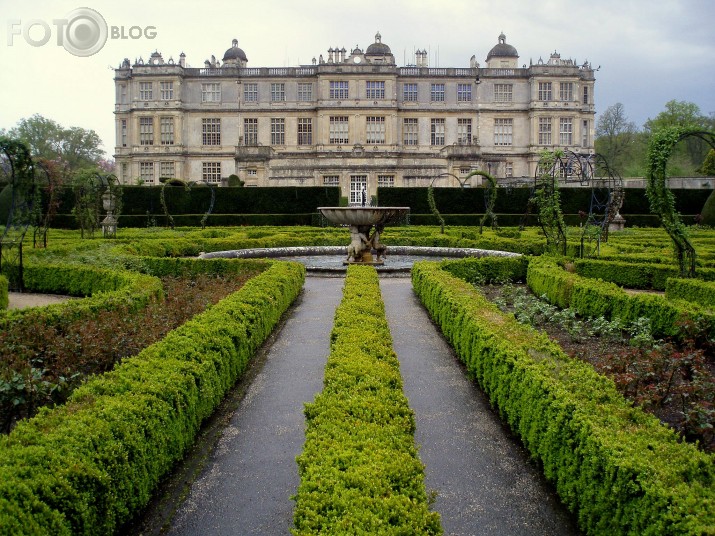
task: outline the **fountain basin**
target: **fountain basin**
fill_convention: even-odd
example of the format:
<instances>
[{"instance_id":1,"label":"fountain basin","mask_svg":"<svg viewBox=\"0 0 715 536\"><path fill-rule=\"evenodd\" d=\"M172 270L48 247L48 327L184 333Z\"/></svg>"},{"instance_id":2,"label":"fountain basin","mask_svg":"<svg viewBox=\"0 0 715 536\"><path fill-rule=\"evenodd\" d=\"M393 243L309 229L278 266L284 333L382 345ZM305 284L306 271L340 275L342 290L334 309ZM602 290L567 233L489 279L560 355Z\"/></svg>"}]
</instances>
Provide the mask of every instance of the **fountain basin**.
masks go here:
<instances>
[{"instance_id":1,"label":"fountain basin","mask_svg":"<svg viewBox=\"0 0 715 536\"><path fill-rule=\"evenodd\" d=\"M410 207L319 207L318 210L331 222L336 224L358 226L385 225L389 223L393 223L398 221L410 211Z\"/></svg>"}]
</instances>

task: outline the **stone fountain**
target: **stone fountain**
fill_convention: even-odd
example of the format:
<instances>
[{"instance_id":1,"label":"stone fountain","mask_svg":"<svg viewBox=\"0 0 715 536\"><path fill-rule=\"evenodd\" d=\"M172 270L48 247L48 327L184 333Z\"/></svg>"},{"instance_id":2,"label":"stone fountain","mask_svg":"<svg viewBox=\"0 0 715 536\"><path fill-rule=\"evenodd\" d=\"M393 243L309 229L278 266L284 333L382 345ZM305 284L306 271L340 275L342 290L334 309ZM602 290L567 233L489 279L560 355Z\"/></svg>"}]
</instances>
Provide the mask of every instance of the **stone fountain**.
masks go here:
<instances>
[{"instance_id":1,"label":"stone fountain","mask_svg":"<svg viewBox=\"0 0 715 536\"><path fill-rule=\"evenodd\" d=\"M350 227L351 242L347 250L347 257L343 264L359 263L364 264L381 265L386 252L386 246L380 242L380 235L386 225L397 222L410 211L410 207L319 207L318 210L332 223L340 225L346 225ZM376 254L373 259L373 250Z\"/></svg>"}]
</instances>

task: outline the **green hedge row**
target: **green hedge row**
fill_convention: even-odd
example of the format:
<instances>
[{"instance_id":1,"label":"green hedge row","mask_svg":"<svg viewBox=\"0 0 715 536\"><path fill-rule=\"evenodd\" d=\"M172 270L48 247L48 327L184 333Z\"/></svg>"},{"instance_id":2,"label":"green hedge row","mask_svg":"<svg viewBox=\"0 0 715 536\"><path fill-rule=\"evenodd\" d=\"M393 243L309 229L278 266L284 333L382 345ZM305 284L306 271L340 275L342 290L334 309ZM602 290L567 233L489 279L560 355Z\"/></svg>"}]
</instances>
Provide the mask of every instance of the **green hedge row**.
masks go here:
<instances>
[{"instance_id":1,"label":"green hedge row","mask_svg":"<svg viewBox=\"0 0 715 536\"><path fill-rule=\"evenodd\" d=\"M83 266L64 264L26 264L23 269L23 280L26 289L35 292L61 294L86 297L80 300L72 300L62 303L39 307L0 311L0 328L10 323L21 322L29 324L45 324L68 323L79 318L88 318L103 310L111 310L121 307L128 307L130 311L136 311L146 306L152 300L163 299L163 288L160 280L153 276L121 270L111 270L87 265Z\"/></svg>"},{"instance_id":2,"label":"green hedge row","mask_svg":"<svg viewBox=\"0 0 715 536\"><path fill-rule=\"evenodd\" d=\"M403 391L398 360L392 348L392 340L385 316L377 275L373 267L351 266L347 272L342 301L336 312L331 339L331 350L326 367L323 390L305 409L307 421L306 440L302 454L297 458L301 482L297 491L293 535L324 534L442 534L439 514L429 511L424 481L424 470L414 443L415 420Z\"/></svg>"},{"instance_id":3,"label":"green hedge row","mask_svg":"<svg viewBox=\"0 0 715 536\"><path fill-rule=\"evenodd\" d=\"M715 309L715 282L690 279L671 278L667 280L666 289L666 298L673 300L678 299L687 301L697 303L712 310Z\"/></svg>"},{"instance_id":4,"label":"green hedge row","mask_svg":"<svg viewBox=\"0 0 715 536\"><path fill-rule=\"evenodd\" d=\"M455 214L466 214L483 213L485 209L484 195L487 190L483 187L461 188L435 187L433 191L436 205L440 212ZM431 214L427 198L427 187L405 187L389 188L381 187L377 192L380 206L409 206L414 214ZM494 212L498 214L523 214L526 210L528 200L531 194L531 188L498 188ZM588 213L590 205L592 192L590 188L559 187L563 214L578 214L580 210ZM701 213L708 191L697 189L671 189L675 199L675 208L680 214L693 215ZM650 206L644 189L626 188L623 205L620 211L621 215L650 215ZM600 197L604 198L606 190L598 190Z\"/></svg>"},{"instance_id":5,"label":"green hedge row","mask_svg":"<svg viewBox=\"0 0 715 536\"><path fill-rule=\"evenodd\" d=\"M269 261L258 259L231 259L217 258L213 259L170 257L126 257L124 266L157 277L169 276L182 277L191 277L202 274L213 275L241 274L262 272L272 265Z\"/></svg>"},{"instance_id":6,"label":"green hedge row","mask_svg":"<svg viewBox=\"0 0 715 536\"><path fill-rule=\"evenodd\" d=\"M7 309L9 300L8 297L9 287L9 283L7 278L1 275L0 276L0 310L4 310Z\"/></svg>"},{"instance_id":7,"label":"green hedge row","mask_svg":"<svg viewBox=\"0 0 715 536\"><path fill-rule=\"evenodd\" d=\"M668 278L680 276L678 266L673 265L650 263L640 263L586 259L574 261L576 273L581 276L611 282L626 288L664 291L666 287L666 282ZM709 268L698 268L697 273L698 277L707 281L715 281L715 269Z\"/></svg>"},{"instance_id":8,"label":"green hedge row","mask_svg":"<svg viewBox=\"0 0 715 536\"><path fill-rule=\"evenodd\" d=\"M459 356L504 419L543 468L545 476L553 482L563 502L577 516L580 528L590 535L630 534L647 535L692 535L715 534L715 466L713 457L699 451L693 446L679 442L677 435L653 417L634 407L619 394L611 381L595 372L588 364L570 358L545 335L519 323L510 315L505 315L467 282L457 279L432 263L415 263L412 274L415 291Z\"/></svg>"},{"instance_id":9,"label":"green hedge row","mask_svg":"<svg viewBox=\"0 0 715 536\"><path fill-rule=\"evenodd\" d=\"M588 317L603 317L609 319L618 319L625 324L629 324L642 317L649 318L654 336L660 337L681 335L678 324L687 320L702 320L705 328L711 336L715 336L715 313L693 303L680 300L670 300L661 295L645 294L629 294L614 283L582 277L574 273L567 272L554 259L546 257L530 258L527 274L527 284L537 296L545 295L550 302L562 308L570 308L580 315Z\"/></svg>"},{"instance_id":10,"label":"green hedge row","mask_svg":"<svg viewBox=\"0 0 715 536\"><path fill-rule=\"evenodd\" d=\"M456 277L474 284L490 284L494 283L501 284L508 281L517 282L525 281L528 267L528 258L524 256L514 257L505 257L489 256L478 258L467 258L455 261L447 260L441 262L441 268Z\"/></svg>"},{"instance_id":11,"label":"green hedge row","mask_svg":"<svg viewBox=\"0 0 715 536\"><path fill-rule=\"evenodd\" d=\"M184 454L193 442L203 420L210 416L227 391L242 373L248 361L299 293L304 279L304 267L296 263L275 263L262 274L248 281L243 288L196 317L110 372L92 379L74 392L66 404L50 410L44 409L34 418L20 423L9 436L0 438L0 526L2 534L112 534L146 505L161 479Z\"/></svg>"},{"instance_id":12,"label":"green hedge row","mask_svg":"<svg viewBox=\"0 0 715 536\"><path fill-rule=\"evenodd\" d=\"M316 213L283 214L277 213L275 214L211 214L206 221L206 226L269 226L273 225L288 226L308 226L316 224ZM119 229L128 228L169 227L168 219L162 214L148 215L120 215L118 219ZM205 214L172 214L175 226L200 226ZM63 229L79 229L79 225L74 216L70 214L58 214L52 220L52 227Z\"/></svg>"}]
</instances>

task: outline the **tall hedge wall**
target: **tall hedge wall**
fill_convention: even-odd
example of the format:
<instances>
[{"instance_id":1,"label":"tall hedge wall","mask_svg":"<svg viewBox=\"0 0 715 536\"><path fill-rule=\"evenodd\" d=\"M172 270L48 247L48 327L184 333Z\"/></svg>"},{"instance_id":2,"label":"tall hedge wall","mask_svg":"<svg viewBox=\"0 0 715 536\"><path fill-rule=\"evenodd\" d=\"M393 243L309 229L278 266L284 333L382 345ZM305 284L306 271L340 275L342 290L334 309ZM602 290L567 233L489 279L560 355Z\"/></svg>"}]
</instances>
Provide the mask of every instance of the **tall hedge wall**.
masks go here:
<instances>
[{"instance_id":1,"label":"tall hedge wall","mask_svg":"<svg viewBox=\"0 0 715 536\"><path fill-rule=\"evenodd\" d=\"M483 213L485 208L484 196L485 188L434 188L435 203L442 214L466 214ZM423 187L407 187L403 188L378 188L378 201L381 206L410 206L412 214L430 214L427 198L427 189ZM531 188L499 188L494 211L498 214L524 214L531 191ZM676 200L676 210L685 215L700 214L710 190L678 189L672 191ZM560 188L563 214L577 214L580 210L588 212L591 199L591 188L570 188L564 187ZM650 206L645 194L645 189L629 189L626 192L623 206L620 212L624 215L650 215ZM605 190L600 190L601 198L605 194Z\"/></svg>"},{"instance_id":2,"label":"tall hedge wall","mask_svg":"<svg viewBox=\"0 0 715 536\"><path fill-rule=\"evenodd\" d=\"M222 221L213 222L214 225L237 224L247 223L256 224L255 222L226 222L227 215L296 215L311 223L305 216L317 212L318 206L338 206L340 199L340 189L336 187L275 187L253 188L222 188L215 188L214 219L223 215ZM147 213L157 216L157 225L163 225L162 219L164 212L160 200L161 186L123 186L121 226L125 217L127 226L146 226L146 217ZM182 187L166 187L165 198L169 212L172 216L193 215L195 222L185 224L196 225L210 205L211 195L210 187L202 186L195 186L188 190ZM57 226L70 227L74 225L74 218L70 215L74 202L74 194L70 188L65 188L60 197L60 206L55 222ZM131 219L132 215L141 219ZM288 224L297 224L291 220Z\"/></svg>"}]
</instances>

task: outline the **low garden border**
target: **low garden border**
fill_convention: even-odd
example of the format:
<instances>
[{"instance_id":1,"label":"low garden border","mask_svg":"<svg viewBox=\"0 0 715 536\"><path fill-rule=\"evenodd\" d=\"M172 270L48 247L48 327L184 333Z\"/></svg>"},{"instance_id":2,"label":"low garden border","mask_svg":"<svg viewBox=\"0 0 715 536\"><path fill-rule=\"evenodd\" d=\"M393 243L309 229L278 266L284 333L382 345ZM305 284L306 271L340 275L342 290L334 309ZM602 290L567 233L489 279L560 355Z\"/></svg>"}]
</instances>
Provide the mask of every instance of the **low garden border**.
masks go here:
<instances>
[{"instance_id":1,"label":"low garden border","mask_svg":"<svg viewBox=\"0 0 715 536\"><path fill-rule=\"evenodd\" d=\"M9 301L9 283L7 278L1 275L0 276L0 311L7 309Z\"/></svg>"},{"instance_id":2,"label":"low garden border","mask_svg":"<svg viewBox=\"0 0 715 536\"><path fill-rule=\"evenodd\" d=\"M630 288L662 291L666 290L666 282L668 278L679 277L680 273L678 266L672 264L607 260L581 259L574 262L575 272L579 275L587 278L598 279L614 283L620 286ZM698 268L697 273L698 278L709 281L715 280L715 268Z\"/></svg>"},{"instance_id":3,"label":"low garden border","mask_svg":"<svg viewBox=\"0 0 715 536\"><path fill-rule=\"evenodd\" d=\"M193 442L203 420L208 417L244 370L248 361L301 291L305 275L304 267L297 263L276 263L261 274L250 280L238 291L170 333L166 337L107 373L92 379L73 393L67 403L50 410L45 408L34 418L22 422L7 436L0 438L0 525L5 533L42 534L108 534L117 530L147 504L160 480Z\"/></svg>"},{"instance_id":4,"label":"low garden border","mask_svg":"<svg viewBox=\"0 0 715 536\"><path fill-rule=\"evenodd\" d=\"M414 441L415 423L414 415L402 390L402 379L385 314L376 271L368 266L349 266L347 272L342 301L336 312L331 338L331 349L326 368L323 391L305 409L307 421L306 440L302 453L297 459L301 481L296 496L293 534L442 534L439 514L430 511L424 483L424 467L420 461Z\"/></svg>"},{"instance_id":5,"label":"low garden border","mask_svg":"<svg viewBox=\"0 0 715 536\"><path fill-rule=\"evenodd\" d=\"M713 457L679 441L677 435L653 417L632 406L619 394L611 381L595 372L589 365L570 358L546 336L502 313L470 284L451 275L434 263L415 263L412 277L414 289L459 356L501 415L540 464L547 479L553 482L563 502L577 517L580 527L588 534L711 534L715 523L715 467Z\"/></svg>"}]
</instances>

